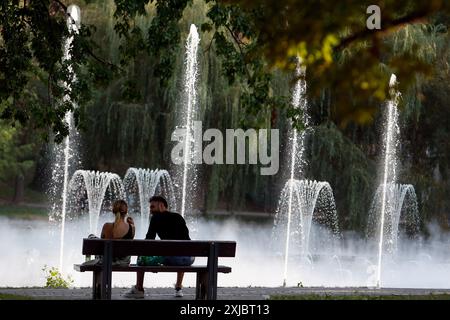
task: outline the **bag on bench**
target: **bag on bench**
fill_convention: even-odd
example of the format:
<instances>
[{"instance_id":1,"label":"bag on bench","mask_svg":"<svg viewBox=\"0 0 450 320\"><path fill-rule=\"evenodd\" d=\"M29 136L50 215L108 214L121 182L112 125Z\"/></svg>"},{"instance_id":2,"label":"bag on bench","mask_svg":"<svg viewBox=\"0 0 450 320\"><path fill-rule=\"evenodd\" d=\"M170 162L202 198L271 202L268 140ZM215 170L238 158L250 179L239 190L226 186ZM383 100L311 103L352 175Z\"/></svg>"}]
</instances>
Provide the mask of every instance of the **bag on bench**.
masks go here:
<instances>
[{"instance_id":1,"label":"bag on bench","mask_svg":"<svg viewBox=\"0 0 450 320\"><path fill-rule=\"evenodd\" d=\"M163 265L168 266L189 266L193 264L195 257L185 256L138 256L137 265L142 266L159 266Z\"/></svg>"},{"instance_id":2,"label":"bag on bench","mask_svg":"<svg viewBox=\"0 0 450 320\"><path fill-rule=\"evenodd\" d=\"M137 261L137 265L142 266L158 266L163 265L165 258L164 256L138 256Z\"/></svg>"}]
</instances>

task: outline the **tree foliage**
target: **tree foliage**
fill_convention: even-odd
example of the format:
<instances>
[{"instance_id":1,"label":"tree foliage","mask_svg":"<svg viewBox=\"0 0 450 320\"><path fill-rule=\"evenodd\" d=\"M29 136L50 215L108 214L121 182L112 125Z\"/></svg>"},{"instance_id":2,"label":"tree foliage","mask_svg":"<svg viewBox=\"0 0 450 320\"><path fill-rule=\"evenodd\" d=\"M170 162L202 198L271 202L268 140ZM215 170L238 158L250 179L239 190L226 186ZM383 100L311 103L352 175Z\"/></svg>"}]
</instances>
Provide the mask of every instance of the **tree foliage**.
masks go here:
<instances>
[{"instance_id":1,"label":"tree foliage","mask_svg":"<svg viewBox=\"0 0 450 320\"><path fill-rule=\"evenodd\" d=\"M201 29L203 33L209 33L218 55L223 59L222 70L229 82L241 85L242 90L240 99L245 111L243 118L248 125L260 126L266 114L281 108L289 108L287 113L301 129L299 111L290 107L286 97L274 95L271 89L273 67L292 71L295 66L295 57L300 56L307 67L310 99L319 97L323 88L332 88L336 93L335 100L338 124L345 125L351 121L362 123L372 120L378 103L386 98L389 73L394 72L401 78L400 89L404 89L412 83L416 72L431 73L431 65L419 58L416 51L393 53L393 49L386 39L387 35L409 23L426 22L437 12L446 17L449 11L448 1L414 2L403 0L386 0L381 3L382 30L370 30L366 28L367 8L372 2L358 0L336 1L315 1L269 0L262 2L246 0L213 1L204 0L208 7ZM59 0L28 1L8 0L0 4L1 33L0 50L0 100L8 105L2 113L4 119L18 120L23 124L29 122L39 128L52 128L59 142L69 131L63 119L66 112L73 109L72 102L82 107L75 109L77 121L83 117L83 108L94 86L107 83L137 56L146 53L155 61L154 75L159 78L162 86L166 86L174 71L181 33L180 22L187 7L193 4L193 0L115 0L114 29L120 39L118 65L112 64L99 54L103 43L95 43L92 36L95 29L84 24L71 49L73 72L69 72L68 62L63 60L63 44L68 39L66 5ZM45 96L34 99L25 95L24 89L29 82L38 77L46 82L48 90ZM123 85L129 97L134 98L135 82L130 79ZM144 27L138 23L138 19L151 15L151 23ZM68 90L66 83L73 83L72 89ZM78 81L73 82L75 73ZM67 94L71 99L63 99Z\"/></svg>"},{"instance_id":2,"label":"tree foliage","mask_svg":"<svg viewBox=\"0 0 450 320\"><path fill-rule=\"evenodd\" d=\"M0 124L0 180L4 181L12 178L16 175L25 175L32 168L35 163L34 153L36 150L36 141L27 136L26 131L19 126L11 127L2 121Z\"/></svg>"},{"instance_id":3,"label":"tree foliage","mask_svg":"<svg viewBox=\"0 0 450 320\"><path fill-rule=\"evenodd\" d=\"M91 57L94 44L90 42L91 30L88 26L81 27L78 34L74 33L68 34L66 6L59 1L24 1L8 0L0 2L0 101L4 107L0 117L13 123L17 121L23 125L30 125L39 129L46 129L51 128L55 135L56 141L61 141L68 133L68 126L63 119L67 111L74 110L78 121L81 109L74 109L74 103L83 106L89 97L90 91L89 84L98 76L93 70L93 63L99 62ZM35 91L26 90L34 80L46 83L46 92L41 92L38 96ZM73 36L74 40L68 51L72 60L64 59L64 47L69 36ZM48 131L44 130L42 134L47 138Z\"/></svg>"}]
</instances>

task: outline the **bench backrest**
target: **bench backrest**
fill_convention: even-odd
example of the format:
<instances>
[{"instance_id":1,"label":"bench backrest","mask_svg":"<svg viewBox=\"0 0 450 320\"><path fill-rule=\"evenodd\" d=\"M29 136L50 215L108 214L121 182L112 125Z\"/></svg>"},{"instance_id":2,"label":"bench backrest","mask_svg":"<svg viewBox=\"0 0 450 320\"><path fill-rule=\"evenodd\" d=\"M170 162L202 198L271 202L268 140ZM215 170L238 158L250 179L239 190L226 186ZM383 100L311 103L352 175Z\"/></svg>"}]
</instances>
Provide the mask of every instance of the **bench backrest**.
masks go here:
<instances>
[{"instance_id":1,"label":"bench backrest","mask_svg":"<svg viewBox=\"0 0 450 320\"><path fill-rule=\"evenodd\" d=\"M115 256L157 256L186 256L209 257L211 245L217 246L217 257L235 257L236 246L236 242L232 241L208 241L186 240L129 240L83 239L82 255L104 255L105 243L110 243L112 247L112 254Z\"/></svg>"}]
</instances>

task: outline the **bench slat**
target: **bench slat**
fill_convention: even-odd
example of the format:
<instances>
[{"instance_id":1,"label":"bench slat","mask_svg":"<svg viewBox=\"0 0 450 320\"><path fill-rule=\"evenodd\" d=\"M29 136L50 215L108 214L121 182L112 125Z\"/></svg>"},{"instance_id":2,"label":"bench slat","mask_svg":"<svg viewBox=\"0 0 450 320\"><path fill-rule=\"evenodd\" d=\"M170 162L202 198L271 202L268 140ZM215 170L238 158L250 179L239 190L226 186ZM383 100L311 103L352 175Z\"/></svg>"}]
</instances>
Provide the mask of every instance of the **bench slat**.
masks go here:
<instances>
[{"instance_id":1,"label":"bench slat","mask_svg":"<svg viewBox=\"0 0 450 320\"><path fill-rule=\"evenodd\" d=\"M212 241L186 240L111 240L113 247L113 256L125 256L129 255L133 256L142 255L153 256L151 255L172 256L190 256L207 257L209 254L210 245ZM105 240L103 239L83 239L83 246L82 253L85 255L103 255ZM218 246L218 257L234 257L236 249L236 242L230 241L214 241Z\"/></svg>"},{"instance_id":2,"label":"bench slat","mask_svg":"<svg viewBox=\"0 0 450 320\"><path fill-rule=\"evenodd\" d=\"M156 266L138 266L134 264L130 264L129 266L112 266L112 272L136 272L140 271L157 273L160 272L206 272L208 267L204 266ZM85 265L75 264L74 267L75 270L81 272L97 271L101 271L102 265ZM232 270L232 268L227 266L218 266L218 272L225 273L230 273Z\"/></svg>"}]
</instances>

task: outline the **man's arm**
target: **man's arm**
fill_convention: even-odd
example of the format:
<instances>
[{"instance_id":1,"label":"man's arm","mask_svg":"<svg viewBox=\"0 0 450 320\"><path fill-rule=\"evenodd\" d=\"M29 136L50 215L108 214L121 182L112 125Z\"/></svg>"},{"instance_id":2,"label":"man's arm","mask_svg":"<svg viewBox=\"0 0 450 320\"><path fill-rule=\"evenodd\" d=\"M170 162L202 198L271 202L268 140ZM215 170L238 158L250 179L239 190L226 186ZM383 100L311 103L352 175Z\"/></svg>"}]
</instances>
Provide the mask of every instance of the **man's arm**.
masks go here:
<instances>
[{"instance_id":1,"label":"man's arm","mask_svg":"<svg viewBox=\"0 0 450 320\"><path fill-rule=\"evenodd\" d=\"M182 227L183 239L190 240L191 240L190 236L189 235L189 230L187 226L186 222L184 218L181 219L183 220Z\"/></svg>"},{"instance_id":2,"label":"man's arm","mask_svg":"<svg viewBox=\"0 0 450 320\"><path fill-rule=\"evenodd\" d=\"M156 233L155 222L153 218L150 221L149 227L145 238L146 239L154 240L156 237Z\"/></svg>"}]
</instances>

